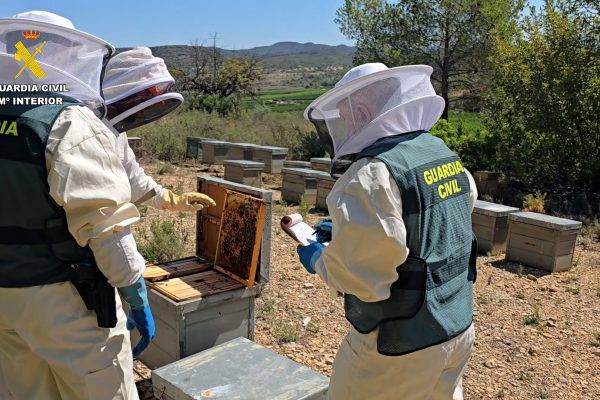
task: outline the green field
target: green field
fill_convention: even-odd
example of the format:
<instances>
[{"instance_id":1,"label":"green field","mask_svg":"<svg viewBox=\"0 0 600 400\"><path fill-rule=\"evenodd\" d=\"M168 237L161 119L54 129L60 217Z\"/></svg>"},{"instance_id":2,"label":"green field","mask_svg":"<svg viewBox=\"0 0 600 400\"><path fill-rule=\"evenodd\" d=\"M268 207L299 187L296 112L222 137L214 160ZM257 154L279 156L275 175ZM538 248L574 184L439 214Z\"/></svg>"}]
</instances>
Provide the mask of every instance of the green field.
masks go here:
<instances>
[{"instance_id":1,"label":"green field","mask_svg":"<svg viewBox=\"0 0 600 400\"><path fill-rule=\"evenodd\" d=\"M265 91L260 93L254 98L248 97L243 100L244 108L251 110L260 107L264 107L273 112L303 112L306 107L315 99L328 90L327 88L309 88L307 89L282 89Z\"/></svg>"}]
</instances>

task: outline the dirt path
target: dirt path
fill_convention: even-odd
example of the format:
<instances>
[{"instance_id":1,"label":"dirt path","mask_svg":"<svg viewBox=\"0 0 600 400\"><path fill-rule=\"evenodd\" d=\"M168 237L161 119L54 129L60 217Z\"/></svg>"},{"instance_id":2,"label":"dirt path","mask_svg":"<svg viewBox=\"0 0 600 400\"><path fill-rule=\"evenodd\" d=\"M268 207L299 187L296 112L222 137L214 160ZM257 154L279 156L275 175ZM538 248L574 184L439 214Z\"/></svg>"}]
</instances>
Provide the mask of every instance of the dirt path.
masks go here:
<instances>
[{"instance_id":1,"label":"dirt path","mask_svg":"<svg viewBox=\"0 0 600 400\"><path fill-rule=\"evenodd\" d=\"M550 274L503 261L503 256L478 257L478 279L475 289L475 316L477 335L474 353L465 376L465 399L600 399L600 243L580 238L575 255L575 265L569 272ZM273 218L271 280L258 301L255 341L314 369L330 375L335 352L347 330L341 299L332 297L326 286L315 276L308 275L298 261L293 242L277 228L280 217L295 211L298 207L275 205ZM195 189L194 177L199 173L222 174L221 168L194 165L176 168L168 174L155 176L163 183L188 191ZM141 226L147 226L152 218L179 218L188 231L188 250L192 255L196 221L192 215L172 216L149 209ZM279 178L269 177L265 186L276 190L280 184ZM312 211L307 217L309 223L314 223L326 215ZM150 173L156 172L155 164L147 166Z\"/></svg>"}]
</instances>

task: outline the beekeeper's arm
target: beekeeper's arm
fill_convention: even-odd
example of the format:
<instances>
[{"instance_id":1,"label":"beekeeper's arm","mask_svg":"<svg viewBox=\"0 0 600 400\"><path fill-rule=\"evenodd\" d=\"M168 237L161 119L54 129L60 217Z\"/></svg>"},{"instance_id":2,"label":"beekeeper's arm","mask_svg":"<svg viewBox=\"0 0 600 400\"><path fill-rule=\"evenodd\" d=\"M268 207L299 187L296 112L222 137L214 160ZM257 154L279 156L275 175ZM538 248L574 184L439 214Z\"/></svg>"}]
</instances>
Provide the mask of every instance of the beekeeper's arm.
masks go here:
<instances>
[{"instance_id":1,"label":"beekeeper's arm","mask_svg":"<svg viewBox=\"0 0 600 400\"><path fill-rule=\"evenodd\" d=\"M139 220L138 210L131 202L131 191L128 179L115 149L115 137L88 108L74 105L64 110L55 121L50 134L46 151L46 159L50 195L65 211L70 232L80 246L90 245L98 266L113 287L126 287L138 281L144 271L145 262L137 250L136 244L130 230L130 225Z\"/></svg>"},{"instance_id":2,"label":"beekeeper's arm","mask_svg":"<svg viewBox=\"0 0 600 400\"><path fill-rule=\"evenodd\" d=\"M405 261L409 253L406 243L406 230L402 217L402 202L399 188L383 162L363 159L353 164L339 183L340 189L333 192L328 205L333 223L333 236L330 245L324 249L322 255L315 264L315 271L330 286L340 292L352 294L364 301L371 302L380 301L389 298L391 285L399 278L395 269ZM469 202L472 211L477 196L477 192L472 176L467 172L471 188Z\"/></svg>"},{"instance_id":3,"label":"beekeeper's arm","mask_svg":"<svg viewBox=\"0 0 600 400\"><path fill-rule=\"evenodd\" d=\"M193 192L178 195L156 183L153 178L147 175L144 170L139 164L133 151L129 145L126 132L120 133L113 131L117 136L117 144L123 166L130 182L132 195L132 202L138 205L145 204L153 207L157 209L173 211L198 211L206 207L215 205L214 201L207 196L203 194Z\"/></svg>"},{"instance_id":4,"label":"beekeeper's arm","mask_svg":"<svg viewBox=\"0 0 600 400\"><path fill-rule=\"evenodd\" d=\"M144 170L139 164L133 151L129 145L127 134L126 132L120 133L113 131L117 137L118 152L122 160L122 163L129 180L131 188L131 198L133 203L138 204L148 204L156 207L155 201L151 201L156 195L160 195L163 190L162 186L155 182L153 178L146 174Z\"/></svg>"}]
</instances>

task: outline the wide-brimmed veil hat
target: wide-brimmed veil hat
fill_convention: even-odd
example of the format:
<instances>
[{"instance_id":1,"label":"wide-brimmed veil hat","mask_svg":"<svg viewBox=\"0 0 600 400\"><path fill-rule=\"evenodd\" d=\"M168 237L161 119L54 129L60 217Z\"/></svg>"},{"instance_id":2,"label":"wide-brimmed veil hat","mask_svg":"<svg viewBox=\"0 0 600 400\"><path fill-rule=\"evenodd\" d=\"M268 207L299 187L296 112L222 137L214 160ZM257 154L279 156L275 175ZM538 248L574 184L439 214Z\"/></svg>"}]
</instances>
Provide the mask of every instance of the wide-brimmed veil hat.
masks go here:
<instances>
[{"instance_id":1,"label":"wide-brimmed veil hat","mask_svg":"<svg viewBox=\"0 0 600 400\"><path fill-rule=\"evenodd\" d=\"M335 87L312 102L305 111L304 116L315 124L320 131L326 129L333 141L335 159L359 152L381 138L421 130L429 130L441 116L445 105L443 98L437 96L429 78L434 69L426 65L412 65L390 68L381 63L370 63L358 66L348 71Z\"/></svg>"}]
</instances>

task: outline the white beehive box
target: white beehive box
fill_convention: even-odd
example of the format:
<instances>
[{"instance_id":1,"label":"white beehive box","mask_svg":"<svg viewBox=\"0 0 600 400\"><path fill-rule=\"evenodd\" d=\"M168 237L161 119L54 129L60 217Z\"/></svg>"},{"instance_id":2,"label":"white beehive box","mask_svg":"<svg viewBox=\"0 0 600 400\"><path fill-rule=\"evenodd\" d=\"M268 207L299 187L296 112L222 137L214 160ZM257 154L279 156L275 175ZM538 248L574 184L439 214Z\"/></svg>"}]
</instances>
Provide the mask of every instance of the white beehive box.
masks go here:
<instances>
[{"instance_id":1,"label":"white beehive box","mask_svg":"<svg viewBox=\"0 0 600 400\"><path fill-rule=\"evenodd\" d=\"M284 161L288 153L288 148L269 146L256 146L253 150L252 160L255 161L264 163L265 166L263 171L267 173L274 174L282 173L280 172L284 166Z\"/></svg>"},{"instance_id":2,"label":"white beehive box","mask_svg":"<svg viewBox=\"0 0 600 400\"><path fill-rule=\"evenodd\" d=\"M144 275L148 284L149 299L156 325L156 337L141 355L140 360L153 369L159 367L241 336L252 339L254 330L254 300L269 279L272 192L259 189L211 177L200 177L198 181L198 191L210 195L218 205L198 213L196 256L155 265L148 267ZM229 218L232 211L228 204L233 200L249 200L263 211L246 224L239 217ZM245 251L244 240L253 247ZM240 262L230 261L237 256L243 257ZM134 330L132 341L137 341Z\"/></svg>"},{"instance_id":3,"label":"white beehive box","mask_svg":"<svg viewBox=\"0 0 600 400\"><path fill-rule=\"evenodd\" d=\"M206 164L221 165L226 158L228 151L230 143L222 141L214 140L201 140L202 152L202 162Z\"/></svg>"},{"instance_id":4,"label":"white beehive box","mask_svg":"<svg viewBox=\"0 0 600 400\"><path fill-rule=\"evenodd\" d=\"M282 187L281 194L283 201L295 203L300 203L302 198L307 202L311 204L314 204L316 200L316 192L317 186L316 179L321 172L307 169L297 168L282 168Z\"/></svg>"},{"instance_id":5,"label":"white beehive box","mask_svg":"<svg viewBox=\"0 0 600 400\"><path fill-rule=\"evenodd\" d=\"M329 381L327 377L253 342L243 338L239 338L166 366L152 372L152 383L155 397L165 400L199 400L210 399L223 400L227 399L252 400L325 400L329 386Z\"/></svg>"},{"instance_id":6,"label":"white beehive box","mask_svg":"<svg viewBox=\"0 0 600 400\"><path fill-rule=\"evenodd\" d=\"M503 205L479 200L477 200L472 214L472 225L478 244L478 251L482 253L491 253L504 252L506 249L506 244L508 232L508 214L515 212L519 212L518 208Z\"/></svg>"},{"instance_id":7,"label":"white beehive box","mask_svg":"<svg viewBox=\"0 0 600 400\"><path fill-rule=\"evenodd\" d=\"M311 164L309 161L289 160L284 160L283 164L285 168L302 168L309 169L311 168Z\"/></svg>"},{"instance_id":8,"label":"white beehive box","mask_svg":"<svg viewBox=\"0 0 600 400\"><path fill-rule=\"evenodd\" d=\"M251 161L253 158L253 150L258 146L250 143L229 143L228 150L226 158L228 160L246 160Z\"/></svg>"},{"instance_id":9,"label":"white beehive box","mask_svg":"<svg viewBox=\"0 0 600 400\"><path fill-rule=\"evenodd\" d=\"M506 256L506 260L522 263L529 266L553 272L571 269L576 240L580 230L582 222L530 212L517 212L509 214L509 229Z\"/></svg>"},{"instance_id":10,"label":"white beehive box","mask_svg":"<svg viewBox=\"0 0 600 400\"><path fill-rule=\"evenodd\" d=\"M225 167L224 177L226 180L254 187L261 187L262 183L262 172L264 168L264 163L244 160L225 160L223 163Z\"/></svg>"}]
</instances>

